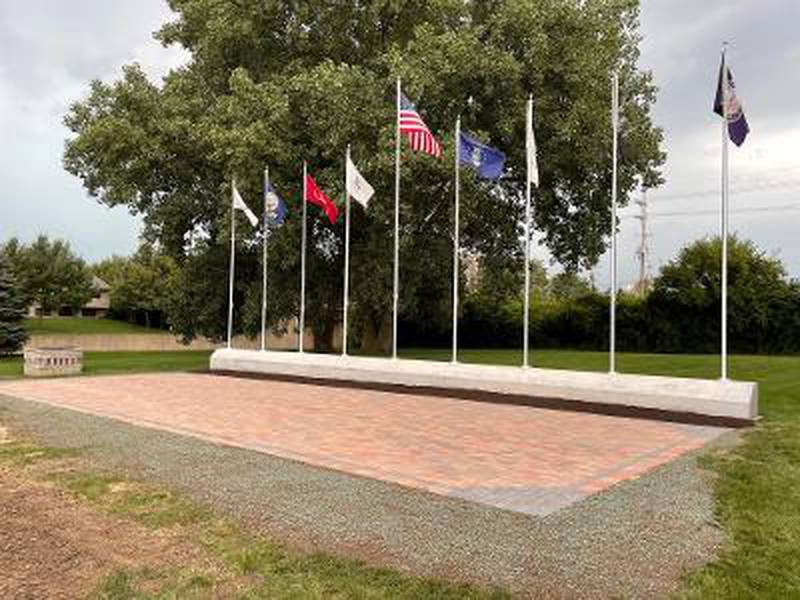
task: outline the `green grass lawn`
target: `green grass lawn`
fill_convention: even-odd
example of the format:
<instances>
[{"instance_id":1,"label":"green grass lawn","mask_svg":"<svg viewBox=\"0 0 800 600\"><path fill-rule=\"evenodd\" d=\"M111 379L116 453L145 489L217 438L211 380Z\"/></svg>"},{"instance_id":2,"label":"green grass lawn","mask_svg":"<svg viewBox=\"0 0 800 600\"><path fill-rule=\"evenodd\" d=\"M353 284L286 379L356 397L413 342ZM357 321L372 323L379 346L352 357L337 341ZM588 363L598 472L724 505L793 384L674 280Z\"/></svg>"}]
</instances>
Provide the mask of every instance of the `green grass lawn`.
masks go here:
<instances>
[{"instance_id":1,"label":"green grass lawn","mask_svg":"<svg viewBox=\"0 0 800 600\"><path fill-rule=\"evenodd\" d=\"M211 351L153 351L151 352L87 352L84 356L84 373L93 375L106 374L116 374L146 372L187 371L208 369ZM1 357L0 362L0 379L7 378L21 377L23 369L22 357Z\"/></svg>"},{"instance_id":2,"label":"green grass lawn","mask_svg":"<svg viewBox=\"0 0 800 600\"><path fill-rule=\"evenodd\" d=\"M144 327L113 319L78 318L73 317L49 317L45 318L30 318L25 320L24 326L29 335L78 335L101 334L150 334L165 333L164 330Z\"/></svg>"},{"instance_id":3,"label":"green grass lawn","mask_svg":"<svg viewBox=\"0 0 800 600\"><path fill-rule=\"evenodd\" d=\"M731 378L759 382L761 422L743 435L742 441L734 450L715 451L704 458L704 464L716 474L715 487L718 519L729 539L717 560L686 576L681 596L695 598L800 597L800 357L754 356L731 356ZM86 372L92 374L201 369L207 368L209 352L172 352L86 353ZM621 353L618 357L618 370L622 372L691 377L717 378L719 371L718 357L697 355L657 355ZM566 369L603 371L607 369L607 353L542 350L531 353L534 366ZM521 363L521 352L512 350L463 350L460 354L461 361L513 365ZM407 350L400 353L403 357L449 361L449 350ZM21 375L21 360L0 358L0 377L12 377Z\"/></svg>"}]
</instances>

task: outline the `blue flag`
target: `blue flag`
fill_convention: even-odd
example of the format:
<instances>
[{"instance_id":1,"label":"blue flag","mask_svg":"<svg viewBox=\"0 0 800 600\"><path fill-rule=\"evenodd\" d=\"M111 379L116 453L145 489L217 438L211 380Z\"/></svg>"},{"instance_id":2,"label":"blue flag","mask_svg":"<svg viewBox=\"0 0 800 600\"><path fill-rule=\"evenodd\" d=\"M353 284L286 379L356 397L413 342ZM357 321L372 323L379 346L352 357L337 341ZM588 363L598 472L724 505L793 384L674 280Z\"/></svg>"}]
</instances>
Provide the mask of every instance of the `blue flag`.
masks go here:
<instances>
[{"instance_id":1,"label":"blue flag","mask_svg":"<svg viewBox=\"0 0 800 600\"><path fill-rule=\"evenodd\" d=\"M723 60L720 68L716 93L714 103L714 112L727 120L729 138L739 147L743 144L750 130L744 114L742 105L737 96L734 80L731 72Z\"/></svg>"},{"instance_id":2,"label":"blue flag","mask_svg":"<svg viewBox=\"0 0 800 600\"><path fill-rule=\"evenodd\" d=\"M268 182L265 192L265 207L268 223L272 225L280 225L282 224L287 213L287 207L283 200L280 198L270 182Z\"/></svg>"},{"instance_id":3,"label":"blue flag","mask_svg":"<svg viewBox=\"0 0 800 600\"><path fill-rule=\"evenodd\" d=\"M459 158L461 163L475 168L480 178L493 180L499 178L503 172L506 155L499 150L486 145L465 133L461 132L459 142Z\"/></svg>"}]
</instances>

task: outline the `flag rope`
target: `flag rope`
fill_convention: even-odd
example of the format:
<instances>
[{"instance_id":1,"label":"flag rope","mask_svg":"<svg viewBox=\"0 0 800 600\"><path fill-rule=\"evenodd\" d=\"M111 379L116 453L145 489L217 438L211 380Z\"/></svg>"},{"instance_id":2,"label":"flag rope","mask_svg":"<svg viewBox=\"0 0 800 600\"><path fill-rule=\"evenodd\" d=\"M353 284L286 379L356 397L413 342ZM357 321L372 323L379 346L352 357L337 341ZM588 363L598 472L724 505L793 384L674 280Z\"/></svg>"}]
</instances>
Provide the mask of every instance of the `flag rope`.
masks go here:
<instances>
[{"instance_id":1,"label":"flag rope","mask_svg":"<svg viewBox=\"0 0 800 600\"><path fill-rule=\"evenodd\" d=\"M527 179L526 186L526 208L525 231L525 245L524 282L525 288L524 293L523 358L523 367L526 368L530 366L529 355L529 332L530 310L530 258L531 224L531 191L532 183L531 160L529 155L534 149L530 148L526 148ZM526 130L526 147L527 145L527 140L528 132L532 130L532 107L533 101L531 95L528 100Z\"/></svg>"},{"instance_id":2,"label":"flag rope","mask_svg":"<svg viewBox=\"0 0 800 600\"><path fill-rule=\"evenodd\" d=\"M299 334L298 347L300 353L304 353L305 313L306 275L306 257L307 235L307 162L303 162L303 191L302 202L303 206L302 215L302 231L301 244L302 248L301 261L301 297L298 336Z\"/></svg>"},{"instance_id":3,"label":"flag rope","mask_svg":"<svg viewBox=\"0 0 800 600\"><path fill-rule=\"evenodd\" d=\"M349 296L349 265L350 243L350 196L347 177L348 166L351 160L350 155L350 145L348 144L346 152L345 169L345 244L344 281L343 315L342 344L342 355L346 356L348 352L348 318Z\"/></svg>"},{"instance_id":4,"label":"flag rope","mask_svg":"<svg viewBox=\"0 0 800 600\"><path fill-rule=\"evenodd\" d=\"M234 282L235 260L235 208L233 204L235 186L235 177L231 182L231 192L232 196L231 209L231 236L229 278L229 303L228 312L227 335L227 348L231 349L232 339L233 305L234 299Z\"/></svg>"},{"instance_id":5,"label":"flag rope","mask_svg":"<svg viewBox=\"0 0 800 600\"><path fill-rule=\"evenodd\" d=\"M618 154L619 106L619 80L618 71L615 70L612 76L612 123L613 137L612 198L611 231L611 267L610 322L609 359L609 373L616 373L616 311L617 289L617 220Z\"/></svg>"},{"instance_id":6,"label":"flag rope","mask_svg":"<svg viewBox=\"0 0 800 600\"><path fill-rule=\"evenodd\" d=\"M461 118L459 114L456 122L455 133L455 159L454 163L455 175L454 222L453 249L453 303L452 326L452 352L451 363L458 363L458 317L459 295L459 245L460 241L459 237L460 227L460 150Z\"/></svg>"},{"instance_id":7,"label":"flag rope","mask_svg":"<svg viewBox=\"0 0 800 600\"><path fill-rule=\"evenodd\" d=\"M267 275L268 243L269 228L268 224L267 197L269 182L269 168L265 166L264 175L264 192L263 231L262 274L262 296L261 319L261 350L266 351L266 324L267 302Z\"/></svg>"},{"instance_id":8,"label":"flag rope","mask_svg":"<svg viewBox=\"0 0 800 600\"><path fill-rule=\"evenodd\" d=\"M721 273L721 350L720 363L721 377L723 381L728 379L727 332L728 251L728 223L729 145L727 104L728 86L728 76L726 58L727 43L723 43L722 54L722 88L723 92L722 105L722 148L721 165L722 169L721 178Z\"/></svg>"},{"instance_id":9,"label":"flag rope","mask_svg":"<svg viewBox=\"0 0 800 600\"><path fill-rule=\"evenodd\" d=\"M394 225L394 253L393 276L393 308L392 341L392 358L397 359L398 316L399 294L399 221L400 199L400 171L401 151L400 128L401 90L401 83L399 77L396 84L396 123L395 190Z\"/></svg>"}]
</instances>

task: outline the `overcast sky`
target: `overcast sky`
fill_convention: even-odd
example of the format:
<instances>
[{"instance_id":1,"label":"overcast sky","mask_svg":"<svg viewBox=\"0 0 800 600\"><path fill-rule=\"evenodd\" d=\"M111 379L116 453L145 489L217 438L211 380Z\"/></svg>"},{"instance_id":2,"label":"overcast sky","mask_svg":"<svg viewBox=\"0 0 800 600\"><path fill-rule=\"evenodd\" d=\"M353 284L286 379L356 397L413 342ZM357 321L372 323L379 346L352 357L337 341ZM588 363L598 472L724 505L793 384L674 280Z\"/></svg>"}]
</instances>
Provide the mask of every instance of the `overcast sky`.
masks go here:
<instances>
[{"instance_id":1,"label":"overcast sky","mask_svg":"<svg viewBox=\"0 0 800 600\"><path fill-rule=\"evenodd\" d=\"M720 125L711 108L721 41L730 40L729 60L752 132L742 149L731 147L732 229L783 259L792 275L800 277L800 117L800 39L796 30L800 17L800 3L783 0L729 0L725 2L698 2L694 0L642 0L642 69L651 69L660 88L654 119L665 131L667 185L649 194L651 264L654 271L688 241L719 232ZM164 0L62 2L55 0L6 1L0 4L0 171L3 184L0 200L0 241L14 235L29 240L40 232L68 239L76 250L90 261L115 253L128 255L136 246L140 223L123 209L110 210L99 205L84 192L79 181L62 171L61 157L66 131L60 122L70 103L84 95L88 81L96 77L108 80L118 77L121 65L137 60L154 79L186 59L180 50L162 48L150 35L170 16ZM637 211L629 207L622 211L619 258L621 284L633 282L639 269L634 255L639 242L639 222L629 217ZM604 259L594 271L598 285L607 286L608 262Z\"/></svg>"}]
</instances>

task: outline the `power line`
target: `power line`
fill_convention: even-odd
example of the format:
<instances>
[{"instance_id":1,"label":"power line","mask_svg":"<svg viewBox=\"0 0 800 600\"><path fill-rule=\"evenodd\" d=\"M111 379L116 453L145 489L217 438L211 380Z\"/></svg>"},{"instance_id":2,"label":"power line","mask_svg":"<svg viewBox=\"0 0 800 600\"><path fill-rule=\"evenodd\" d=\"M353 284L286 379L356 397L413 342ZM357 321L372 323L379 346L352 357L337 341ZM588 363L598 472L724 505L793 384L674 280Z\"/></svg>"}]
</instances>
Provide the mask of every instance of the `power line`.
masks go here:
<instances>
[{"instance_id":1,"label":"power line","mask_svg":"<svg viewBox=\"0 0 800 600\"><path fill-rule=\"evenodd\" d=\"M779 212L800 210L800 204L787 204L785 205L778 205L759 207L750 207L731 210L730 214L739 214L769 212ZM663 212L649 213L649 217L655 218L668 217L691 216L719 215L719 209L715 210L691 211ZM639 219L640 215L627 215L621 218L634 219Z\"/></svg>"},{"instance_id":2,"label":"power line","mask_svg":"<svg viewBox=\"0 0 800 600\"><path fill-rule=\"evenodd\" d=\"M778 189L800 189L800 179L789 179L791 180L766 182L749 186L738 187L731 190L731 194L739 194ZM693 192L680 193L658 196L651 200L658 202L667 201L678 201L711 196L717 196L721 193L719 189L707 189Z\"/></svg>"}]
</instances>

